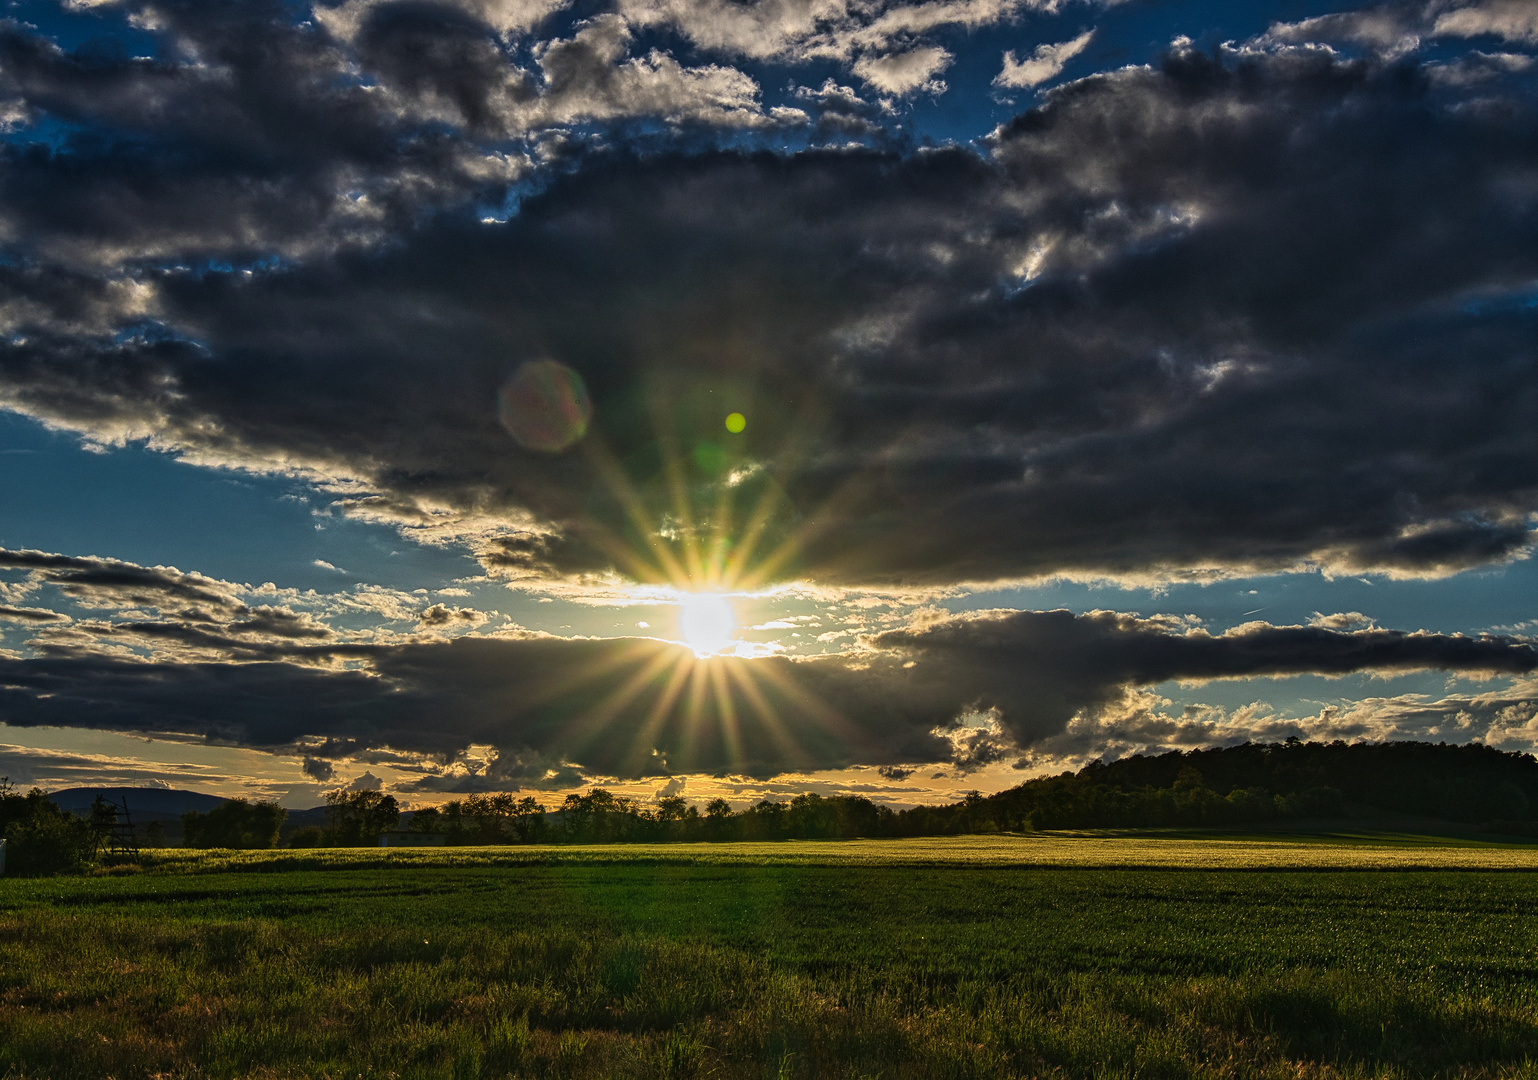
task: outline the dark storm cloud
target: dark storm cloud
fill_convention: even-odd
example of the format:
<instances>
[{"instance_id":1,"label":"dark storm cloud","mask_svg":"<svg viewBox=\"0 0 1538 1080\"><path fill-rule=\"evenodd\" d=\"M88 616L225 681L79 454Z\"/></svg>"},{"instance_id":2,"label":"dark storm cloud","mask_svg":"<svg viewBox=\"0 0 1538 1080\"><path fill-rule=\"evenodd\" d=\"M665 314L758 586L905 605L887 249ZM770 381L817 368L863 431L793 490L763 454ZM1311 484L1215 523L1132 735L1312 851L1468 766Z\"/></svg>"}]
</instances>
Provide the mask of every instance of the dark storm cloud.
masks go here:
<instances>
[{"instance_id":1,"label":"dark storm cloud","mask_svg":"<svg viewBox=\"0 0 1538 1080\"><path fill-rule=\"evenodd\" d=\"M1528 81L1463 93L1419 68L1284 47L1273 53L1171 54L1159 69L1131 69L1071 84L996 133L983 156L964 150L579 157L504 225L479 225L473 212L378 225L396 241L251 274L169 270L142 277L136 302L159 322L111 339L26 312L65 310L58 275L9 278L18 333L0 351L0 393L15 407L108 440L145 436L206 462L293 469L369 487L345 506L428 540L466 540L494 572L533 576L603 570L665 577L653 549L690 535L667 464L677 459L698 532L717 524L723 483L740 522L760 503L772 507L757 553L786 544L770 575L859 584L935 584L1061 573L1151 578L1311 565L1342 573L1439 574L1509 558L1529 547L1538 499L1538 310L1530 301L1538 267L1538 137ZM173 116L192 160L232 139L220 162L268 148L275 198L333 167L392 177L379 154L447 152L389 135L374 94L345 134L300 117L316 80L335 74L318 31L231 21L237 8L189 6L166 16L241 63L258 42L309 70L235 80L258 123L228 109L228 89L182 111L134 104L192 76L158 62L93 74L43 47L17 45L16 91L154 133ZM464 16L417 4L372 8L354 39L399 93L452 104L463 125L485 124L482 88L498 62ZM584 377L596 409L588 440L562 457L520 450L495 419L496 390L521 361L548 355ZM19 207L39 251L75 226L131 246L183 243L155 211L99 227L71 208L76 189L100 200L134 182L101 173L117 151L51 153ZM620 30L596 21L571 40L609 49ZM303 234L316 196L279 215ZM751 418L741 438L720 429L729 408ZM421 192L399 197L419 210L448 204ZM358 96L334 79L316 101Z\"/></svg>"},{"instance_id":2,"label":"dark storm cloud","mask_svg":"<svg viewBox=\"0 0 1538 1080\"><path fill-rule=\"evenodd\" d=\"M399 235L436 209L470 202L498 206L525 172L540 132L582 123L622 123L637 117L728 127L765 123L754 81L728 68L686 69L665 56L626 60L631 38L623 25L590 25L568 41L548 42L535 66L520 66L497 29L460 7L421 0L315 9L308 19L276 0L171 0L149 4L132 1L115 6L155 42L153 57L131 55L127 46L98 39L67 50L23 22L0 21L0 107L16 131L0 143L0 214L9 247L24 258L143 274L169 266L208 267L314 254L347 243L378 243Z\"/></svg>"},{"instance_id":3,"label":"dark storm cloud","mask_svg":"<svg viewBox=\"0 0 1538 1080\"><path fill-rule=\"evenodd\" d=\"M22 110L50 119L61 131L53 146L13 138L4 145L0 197L11 243L47 257L87 263L213 257L259 258L353 235L377 235L405 225L424 200L473 188L451 141L437 136L367 89L348 68L348 58L312 25L294 25L280 3L223 1L156 4L151 21L158 26L164 54L159 60L88 48L67 52L17 22L0 26L0 93Z\"/></svg>"},{"instance_id":4,"label":"dark storm cloud","mask_svg":"<svg viewBox=\"0 0 1538 1080\"><path fill-rule=\"evenodd\" d=\"M302 747L304 755L321 761L382 747L450 762L472 745L496 747L500 753L484 771L448 770L421 783L436 790L481 790L565 783L572 765L595 774L629 776L706 771L770 775L787 771L947 760L967 772L1061 735L1076 717L1094 718L1120 705L1135 688L1170 680L1427 668L1517 674L1538 670L1538 651L1523 641L1367 630L1346 633L1311 627L1252 626L1214 637L1178 622L1107 613L1005 612L955 618L869 638L863 652L807 660L714 658L697 662L685 648L645 639L462 638L450 643L386 647L291 644L287 663L142 663L82 652L0 662L0 721L17 726L48 724L196 734L271 749ZM319 667L341 658L366 665L358 671Z\"/></svg>"},{"instance_id":5,"label":"dark storm cloud","mask_svg":"<svg viewBox=\"0 0 1538 1080\"><path fill-rule=\"evenodd\" d=\"M517 70L484 23L455 8L434 2L381 4L368 12L354 42L366 67L412 95L437 99L452 107L470 128L480 130L496 124L496 96L504 94L523 101L536 95L526 76Z\"/></svg>"},{"instance_id":6,"label":"dark storm cloud","mask_svg":"<svg viewBox=\"0 0 1538 1080\"><path fill-rule=\"evenodd\" d=\"M304 773L317 782L325 782L334 778L336 770L334 766L330 761L309 756L305 756L302 760L301 766Z\"/></svg>"},{"instance_id":7,"label":"dark storm cloud","mask_svg":"<svg viewBox=\"0 0 1538 1080\"><path fill-rule=\"evenodd\" d=\"M1000 728L1022 747L1061 732L1075 715L1091 715L1122 702L1130 690L1170 681L1310 674L1339 675L1360 671L1384 672L1433 669L1524 675L1538 669L1538 648L1520 639L1448 635L1373 629L1343 632L1316 626L1287 628L1255 623L1216 636L1173 619L1146 619L1114 612L991 612L951 618L920 627L884 632L867 639L881 653L894 652L914 663L907 678L914 693L927 694L930 687L974 687L973 710L997 710Z\"/></svg>"},{"instance_id":8,"label":"dark storm cloud","mask_svg":"<svg viewBox=\"0 0 1538 1080\"><path fill-rule=\"evenodd\" d=\"M401 784L402 790L465 794L526 789L568 789L581 786L585 779L579 768L558 758L548 758L535 750L526 747L518 751L494 751L483 768L471 769L450 764L448 768Z\"/></svg>"},{"instance_id":9,"label":"dark storm cloud","mask_svg":"<svg viewBox=\"0 0 1538 1080\"><path fill-rule=\"evenodd\" d=\"M292 643L334 639L336 632L307 612L297 612L280 605L249 605L239 598L237 585L169 567L147 567L121 560L70 556L39 551L0 549L0 570L27 571L23 592L53 586L77 606L94 612L122 611L124 618L71 620L68 615L47 610L0 607L0 619L30 622L46 627L28 643L36 652L68 655L92 650L109 641L140 648L194 650L214 657L250 660L285 658ZM465 626L463 610L452 619Z\"/></svg>"},{"instance_id":10,"label":"dark storm cloud","mask_svg":"<svg viewBox=\"0 0 1538 1080\"><path fill-rule=\"evenodd\" d=\"M77 557L31 550L0 550L0 570L27 570L34 581L56 586L69 597L88 606L145 606L161 608L171 604L205 605L222 611L243 608L226 583L164 567L145 567L131 562L94 557Z\"/></svg>"},{"instance_id":11,"label":"dark storm cloud","mask_svg":"<svg viewBox=\"0 0 1538 1080\"><path fill-rule=\"evenodd\" d=\"M37 624L41 623L64 622L70 621L68 616L47 609L19 608L0 604L0 620Z\"/></svg>"}]
</instances>

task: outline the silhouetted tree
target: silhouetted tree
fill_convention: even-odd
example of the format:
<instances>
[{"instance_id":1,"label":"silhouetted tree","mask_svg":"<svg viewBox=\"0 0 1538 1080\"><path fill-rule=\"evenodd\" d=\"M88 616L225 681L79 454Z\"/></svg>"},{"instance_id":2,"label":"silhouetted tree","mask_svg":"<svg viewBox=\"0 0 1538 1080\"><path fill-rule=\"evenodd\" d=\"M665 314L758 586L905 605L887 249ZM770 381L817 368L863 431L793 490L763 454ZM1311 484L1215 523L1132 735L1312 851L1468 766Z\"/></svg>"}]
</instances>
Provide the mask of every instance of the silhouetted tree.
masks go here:
<instances>
[{"instance_id":1,"label":"silhouetted tree","mask_svg":"<svg viewBox=\"0 0 1538 1080\"><path fill-rule=\"evenodd\" d=\"M395 827L400 817L399 805L395 797L378 791L365 789L356 791L338 790L324 793L323 797L327 806L327 842L339 846L371 845L377 842L379 834Z\"/></svg>"},{"instance_id":2,"label":"silhouetted tree","mask_svg":"<svg viewBox=\"0 0 1538 1080\"><path fill-rule=\"evenodd\" d=\"M410 832L431 833L437 833L442 831L442 812L436 807L429 806L413 810L411 819L407 827Z\"/></svg>"},{"instance_id":3,"label":"silhouetted tree","mask_svg":"<svg viewBox=\"0 0 1538 1080\"><path fill-rule=\"evenodd\" d=\"M206 813L191 811L182 814L184 845L191 848L265 849L274 847L287 812L273 802L260 801L252 803L244 799L229 799Z\"/></svg>"}]
</instances>

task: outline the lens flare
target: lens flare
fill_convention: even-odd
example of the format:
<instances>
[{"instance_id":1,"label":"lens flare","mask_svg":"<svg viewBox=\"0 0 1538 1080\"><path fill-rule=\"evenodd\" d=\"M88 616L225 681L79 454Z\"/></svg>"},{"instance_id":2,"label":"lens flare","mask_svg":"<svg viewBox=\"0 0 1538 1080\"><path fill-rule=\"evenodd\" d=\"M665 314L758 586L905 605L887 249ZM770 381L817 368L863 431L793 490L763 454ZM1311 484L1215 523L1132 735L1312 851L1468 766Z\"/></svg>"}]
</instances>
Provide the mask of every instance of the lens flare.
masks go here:
<instances>
[{"instance_id":1,"label":"lens flare","mask_svg":"<svg viewBox=\"0 0 1538 1080\"><path fill-rule=\"evenodd\" d=\"M592 415L591 401L581 375L558 361L545 359L527 362L499 390L498 416L501 424L522 447L546 453L558 453L570 447L584 436Z\"/></svg>"},{"instance_id":2,"label":"lens flare","mask_svg":"<svg viewBox=\"0 0 1538 1080\"><path fill-rule=\"evenodd\" d=\"M728 431L734 434L740 433L744 431L746 426L746 419L742 413L738 412L733 412L726 417L725 422L725 426Z\"/></svg>"},{"instance_id":3,"label":"lens flare","mask_svg":"<svg viewBox=\"0 0 1538 1080\"><path fill-rule=\"evenodd\" d=\"M716 593L691 593L682 595L679 600L679 631L685 642L699 657L715 655L733 644L732 635L735 628L735 616L729 601L724 595Z\"/></svg>"}]
</instances>

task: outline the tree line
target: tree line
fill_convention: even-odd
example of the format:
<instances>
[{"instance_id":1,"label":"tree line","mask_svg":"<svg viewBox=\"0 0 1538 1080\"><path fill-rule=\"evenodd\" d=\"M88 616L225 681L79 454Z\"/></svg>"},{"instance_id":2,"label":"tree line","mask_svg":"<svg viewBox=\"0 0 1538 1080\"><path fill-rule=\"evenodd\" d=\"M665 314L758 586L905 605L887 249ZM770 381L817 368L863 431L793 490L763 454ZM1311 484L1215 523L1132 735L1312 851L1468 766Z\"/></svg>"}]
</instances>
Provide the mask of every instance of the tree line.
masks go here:
<instances>
[{"instance_id":1,"label":"tree line","mask_svg":"<svg viewBox=\"0 0 1538 1080\"><path fill-rule=\"evenodd\" d=\"M1307 742L1292 740L1132 757L1035 779L989 796L974 792L951 804L894 810L860 796L803 794L786 801L764 800L736 811L722 798L698 808L677 795L646 803L598 789L568 796L557 812L546 812L532 796L476 795L415 813L408 828L443 834L446 844L709 841L921 836L1062 829L1214 826L1339 817L1347 806L1481 825L1514 834L1538 834L1538 762L1532 755L1473 744Z\"/></svg>"},{"instance_id":2,"label":"tree line","mask_svg":"<svg viewBox=\"0 0 1538 1080\"><path fill-rule=\"evenodd\" d=\"M1477 744L1307 742L1291 740L1133 757L1031 780L989 796L973 792L955 803L895 810L860 796L805 793L785 801L765 799L737 810L720 797L698 807L678 795L643 801L597 789L570 794L553 812L528 795L479 794L410 812L407 830L440 835L444 844L599 843L909 837L1036 830L1226 825L1340 816L1348 806L1469 823L1507 834L1538 836L1538 759ZM287 812L274 803L233 798L209 811L181 815L187 847L252 848L370 845L400 824L404 812L395 796L365 789L325 793L325 824L282 833ZM64 812L40 789L21 794L0 777L0 833L7 841L7 872L46 873L83 869L98 857L115 815L112 806L99 800L88 819Z\"/></svg>"}]
</instances>

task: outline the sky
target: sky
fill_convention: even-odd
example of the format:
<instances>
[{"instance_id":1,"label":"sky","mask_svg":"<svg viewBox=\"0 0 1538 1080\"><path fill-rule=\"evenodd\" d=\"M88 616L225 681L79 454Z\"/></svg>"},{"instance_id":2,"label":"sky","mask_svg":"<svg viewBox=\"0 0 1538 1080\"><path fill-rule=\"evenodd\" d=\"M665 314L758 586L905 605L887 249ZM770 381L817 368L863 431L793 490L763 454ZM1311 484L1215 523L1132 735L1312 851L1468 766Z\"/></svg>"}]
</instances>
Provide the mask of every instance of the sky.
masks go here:
<instances>
[{"instance_id":1,"label":"sky","mask_svg":"<svg viewBox=\"0 0 1538 1080\"><path fill-rule=\"evenodd\" d=\"M486 791L522 791L552 805L584 788L744 803L806 791L860 794L892 806L941 801L1128 754L1278 739L1425 739L1531 750L1538 739L1538 97L1538 8L1526 0L1437 0L1382 4L1057 0L186 0L12 0L0 22L0 773L19 786L162 785L310 807L334 787L380 787L417 806Z\"/></svg>"}]
</instances>

